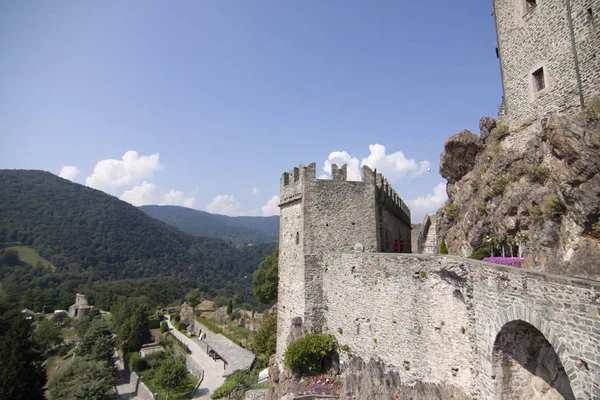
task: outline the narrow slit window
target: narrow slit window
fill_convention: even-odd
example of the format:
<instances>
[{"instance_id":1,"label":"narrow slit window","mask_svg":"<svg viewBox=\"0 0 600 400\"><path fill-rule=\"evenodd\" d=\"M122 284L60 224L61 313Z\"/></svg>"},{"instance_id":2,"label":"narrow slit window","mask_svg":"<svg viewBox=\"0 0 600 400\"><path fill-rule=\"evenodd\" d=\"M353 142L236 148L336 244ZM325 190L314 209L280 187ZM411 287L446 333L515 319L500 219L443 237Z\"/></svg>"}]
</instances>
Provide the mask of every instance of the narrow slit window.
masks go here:
<instances>
[{"instance_id":1,"label":"narrow slit window","mask_svg":"<svg viewBox=\"0 0 600 400\"><path fill-rule=\"evenodd\" d=\"M526 11L528 12L537 6L537 0L525 0L526 6Z\"/></svg>"},{"instance_id":2,"label":"narrow slit window","mask_svg":"<svg viewBox=\"0 0 600 400\"><path fill-rule=\"evenodd\" d=\"M532 77L533 75L533 81L535 92L538 92L544 89L546 86L544 71L543 67L533 72Z\"/></svg>"},{"instance_id":3,"label":"narrow slit window","mask_svg":"<svg viewBox=\"0 0 600 400\"><path fill-rule=\"evenodd\" d=\"M299 236L299 232L297 232L296 235L296 244L299 244L299 240L300 240Z\"/></svg>"}]
</instances>

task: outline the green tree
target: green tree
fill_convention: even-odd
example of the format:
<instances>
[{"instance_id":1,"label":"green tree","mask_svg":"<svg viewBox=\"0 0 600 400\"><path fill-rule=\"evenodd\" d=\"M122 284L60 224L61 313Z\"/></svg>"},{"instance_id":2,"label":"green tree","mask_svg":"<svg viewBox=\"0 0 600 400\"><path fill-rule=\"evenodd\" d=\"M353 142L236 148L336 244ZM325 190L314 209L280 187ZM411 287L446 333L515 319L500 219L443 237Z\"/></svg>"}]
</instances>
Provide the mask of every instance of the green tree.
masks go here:
<instances>
[{"instance_id":1,"label":"green tree","mask_svg":"<svg viewBox=\"0 0 600 400\"><path fill-rule=\"evenodd\" d=\"M148 316L149 310L146 299L142 297L138 298L130 298L120 297L117 302L113 310L113 323L117 332L119 347L125 352L129 352L138 351L148 336L149 335L148 322Z\"/></svg>"},{"instance_id":2,"label":"green tree","mask_svg":"<svg viewBox=\"0 0 600 400\"><path fill-rule=\"evenodd\" d=\"M161 333L163 333L167 332L169 328L168 327L168 326L167 322L163 321L160 325L160 329Z\"/></svg>"},{"instance_id":3,"label":"green tree","mask_svg":"<svg viewBox=\"0 0 600 400\"><path fill-rule=\"evenodd\" d=\"M274 354L276 350L277 332L277 313L264 312L259 328L253 338L254 349L260 354L263 354L267 356Z\"/></svg>"},{"instance_id":4,"label":"green tree","mask_svg":"<svg viewBox=\"0 0 600 400\"><path fill-rule=\"evenodd\" d=\"M182 358L173 356L167 356L163 361L157 371L155 377L155 382L158 387L165 392L167 400L172 393L183 386L186 380L187 371L186 368L185 363Z\"/></svg>"},{"instance_id":5,"label":"green tree","mask_svg":"<svg viewBox=\"0 0 600 400\"><path fill-rule=\"evenodd\" d=\"M185 296L191 307L195 307L199 304L204 300L206 296L204 292L197 288L194 288Z\"/></svg>"},{"instance_id":6,"label":"green tree","mask_svg":"<svg viewBox=\"0 0 600 400\"><path fill-rule=\"evenodd\" d=\"M258 302L262 304L271 304L277 300L278 288L278 247L274 252L274 253L264 259L260 264L253 276L253 281L252 279L254 294Z\"/></svg>"},{"instance_id":7,"label":"green tree","mask_svg":"<svg viewBox=\"0 0 600 400\"><path fill-rule=\"evenodd\" d=\"M232 314L233 310L233 304L231 299L230 299L227 305L226 313L230 316Z\"/></svg>"},{"instance_id":8,"label":"green tree","mask_svg":"<svg viewBox=\"0 0 600 400\"><path fill-rule=\"evenodd\" d=\"M78 346L77 353L87 359L95 360L99 361L104 360L106 361L110 359L114 353L114 348L115 342L113 334L107 322L101 317L97 317L92 321L83 338Z\"/></svg>"},{"instance_id":9,"label":"green tree","mask_svg":"<svg viewBox=\"0 0 600 400\"><path fill-rule=\"evenodd\" d=\"M117 399L117 395L114 389L116 382L113 368L111 362L85 359L76 359L70 366L51 383L49 390L51 400L113 400Z\"/></svg>"},{"instance_id":10,"label":"green tree","mask_svg":"<svg viewBox=\"0 0 600 400\"><path fill-rule=\"evenodd\" d=\"M21 259L20 261L19 253L15 250L4 250L0 255L0 262L3 262L10 266L17 266L21 264Z\"/></svg>"},{"instance_id":11,"label":"green tree","mask_svg":"<svg viewBox=\"0 0 600 400\"><path fill-rule=\"evenodd\" d=\"M62 342L62 335L61 330L55 322L51 320L44 319L38 322L32 336L34 341L38 346L43 355L53 346L58 344Z\"/></svg>"},{"instance_id":12,"label":"green tree","mask_svg":"<svg viewBox=\"0 0 600 400\"><path fill-rule=\"evenodd\" d=\"M23 399L25 400L44 399L44 386L46 382L46 376L42 357L35 349L30 339L29 324L23 316L19 315L14 321L7 333L4 339L0 343L0 399Z\"/></svg>"}]
</instances>

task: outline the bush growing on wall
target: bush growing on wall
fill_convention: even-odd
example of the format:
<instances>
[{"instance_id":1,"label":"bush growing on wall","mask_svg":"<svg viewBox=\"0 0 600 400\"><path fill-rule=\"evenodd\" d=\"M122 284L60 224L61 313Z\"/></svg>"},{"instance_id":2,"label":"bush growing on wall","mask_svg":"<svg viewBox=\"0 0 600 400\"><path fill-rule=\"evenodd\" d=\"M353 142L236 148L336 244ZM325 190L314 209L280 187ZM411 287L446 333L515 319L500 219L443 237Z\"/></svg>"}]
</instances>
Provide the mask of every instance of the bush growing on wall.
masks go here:
<instances>
[{"instance_id":1,"label":"bush growing on wall","mask_svg":"<svg viewBox=\"0 0 600 400\"><path fill-rule=\"evenodd\" d=\"M448 248L444 238L440 244L439 251L440 254L445 254L445 255L449 254Z\"/></svg>"},{"instance_id":2,"label":"bush growing on wall","mask_svg":"<svg viewBox=\"0 0 600 400\"><path fill-rule=\"evenodd\" d=\"M290 344L285 354L284 359L286 366L292 370L298 371L307 370L312 373L316 373L321 371L324 359L334 351L336 344L335 338L331 335L312 333L297 341Z\"/></svg>"}]
</instances>

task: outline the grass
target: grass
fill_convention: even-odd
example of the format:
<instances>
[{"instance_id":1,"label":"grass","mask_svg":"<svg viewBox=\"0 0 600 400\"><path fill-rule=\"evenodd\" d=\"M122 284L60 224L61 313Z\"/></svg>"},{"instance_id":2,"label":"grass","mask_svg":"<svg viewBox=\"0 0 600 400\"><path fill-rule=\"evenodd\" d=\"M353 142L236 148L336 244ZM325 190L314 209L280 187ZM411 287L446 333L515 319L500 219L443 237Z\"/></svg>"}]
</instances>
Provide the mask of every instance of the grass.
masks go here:
<instances>
[{"instance_id":1,"label":"grass","mask_svg":"<svg viewBox=\"0 0 600 400\"><path fill-rule=\"evenodd\" d=\"M215 334L221 334L231 341L243 347L242 344L246 344L246 349L251 341L254 334L245 328L241 327L234 321L228 323L223 321L211 320L202 317L198 317L198 321L205 326ZM221 324L220 328L217 324Z\"/></svg>"},{"instance_id":2,"label":"grass","mask_svg":"<svg viewBox=\"0 0 600 400\"><path fill-rule=\"evenodd\" d=\"M191 399L192 390L193 390L198 382L198 379L188 372L187 371L186 381L181 387L178 391L171 393L169 400L184 400ZM162 400L166 399L166 394L160 390L159 390L154 381L154 377L152 373L148 374L149 370L142 372L142 376L145 378L144 382L148 388L152 393L158 393L157 399ZM152 375L152 378L147 379L148 375Z\"/></svg>"},{"instance_id":3,"label":"grass","mask_svg":"<svg viewBox=\"0 0 600 400\"><path fill-rule=\"evenodd\" d=\"M51 262L44 258L40 256L36 250L30 247L19 245L10 247L6 248L6 250L14 250L18 252L20 260L29 264L35 266L39 263L45 268L49 268L53 272L57 269Z\"/></svg>"},{"instance_id":4,"label":"grass","mask_svg":"<svg viewBox=\"0 0 600 400\"><path fill-rule=\"evenodd\" d=\"M50 383L72 363L73 359L71 351L69 354L62 356L56 355L48 358L45 365L46 369L47 381L47 387L49 387Z\"/></svg>"}]
</instances>

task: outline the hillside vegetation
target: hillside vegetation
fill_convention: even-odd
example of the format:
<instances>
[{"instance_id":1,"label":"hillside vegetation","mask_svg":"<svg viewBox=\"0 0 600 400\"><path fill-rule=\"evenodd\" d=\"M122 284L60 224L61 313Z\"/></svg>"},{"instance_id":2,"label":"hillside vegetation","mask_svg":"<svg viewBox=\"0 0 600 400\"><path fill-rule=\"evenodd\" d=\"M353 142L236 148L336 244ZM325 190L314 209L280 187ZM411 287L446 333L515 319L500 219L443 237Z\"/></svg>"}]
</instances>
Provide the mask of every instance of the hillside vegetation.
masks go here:
<instances>
[{"instance_id":1,"label":"hillside vegetation","mask_svg":"<svg viewBox=\"0 0 600 400\"><path fill-rule=\"evenodd\" d=\"M279 216L265 217L249 217L245 216L237 217L224 216L178 206L162 206L150 205L139 207L144 212L157 219L191 234L201 236L209 236L231 241L235 243L264 243L277 241L279 232Z\"/></svg>"},{"instance_id":2,"label":"hillside vegetation","mask_svg":"<svg viewBox=\"0 0 600 400\"><path fill-rule=\"evenodd\" d=\"M32 265L22 258L18 264L0 261L0 291L13 300L19 300L30 308L52 307L63 308L69 305L75 290L82 290L92 298L102 295L104 304L110 302L107 293L131 295L146 295L154 301L166 303L175 300L174 295L183 294L193 286L205 291L229 295L236 292L242 301L252 301L251 279L243 276L250 276L264 257L273 251L275 244L264 244L252 246L233 246L223 240L192 236L150 217L140 210L110 195L60 178L47 172L24 170L0 170L0 246L8 248L16 242L32 248L55 267L55 272L51 272L41 264Z\"/></svg>"}]
</instances>

